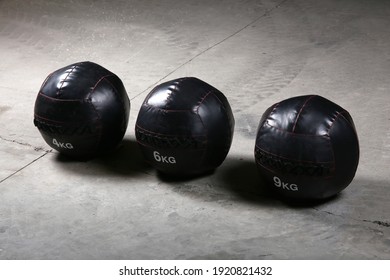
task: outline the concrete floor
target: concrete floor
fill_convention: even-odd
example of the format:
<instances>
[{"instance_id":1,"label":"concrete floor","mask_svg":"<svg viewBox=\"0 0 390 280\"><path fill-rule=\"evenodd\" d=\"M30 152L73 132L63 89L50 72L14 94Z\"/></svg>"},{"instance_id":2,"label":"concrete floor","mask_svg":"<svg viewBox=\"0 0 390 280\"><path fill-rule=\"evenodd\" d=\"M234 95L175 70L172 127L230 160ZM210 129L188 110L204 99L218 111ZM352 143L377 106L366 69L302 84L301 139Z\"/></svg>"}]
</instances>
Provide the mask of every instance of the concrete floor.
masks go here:
<instances>
[{"instance_id":1,"label":"concrete floor","mask_svg":"<svg viewBox=\"0 0 390 280\"><path fill-rule=\"evenodd\" d=\"M0 8L0 259L390 259L390 2L364 0L291 0L147 1L63 0L45 1L1 0ZM347 109L354 119L360 140L361 157L356 177L349 187L334 199L316 205L300 206L281 201L266 192L255 168L253 152L257 125L264 110L281 99L304 94L318 94L332 100ZM139 108L147 93L159 82L184 76L195 76L215 86L228 97L236 119L235 134L231 150L226 160L213 174L190 180L176 181L162 177L143 162L134 139L134 127ZM41 84L49 73L68 64L86 60L95 61L117 74L123 81L132 103L129 126L121 147L113 155L84 162L71 161L50 150L32 122L35 99Z\"/></svg>"}]
</instances>

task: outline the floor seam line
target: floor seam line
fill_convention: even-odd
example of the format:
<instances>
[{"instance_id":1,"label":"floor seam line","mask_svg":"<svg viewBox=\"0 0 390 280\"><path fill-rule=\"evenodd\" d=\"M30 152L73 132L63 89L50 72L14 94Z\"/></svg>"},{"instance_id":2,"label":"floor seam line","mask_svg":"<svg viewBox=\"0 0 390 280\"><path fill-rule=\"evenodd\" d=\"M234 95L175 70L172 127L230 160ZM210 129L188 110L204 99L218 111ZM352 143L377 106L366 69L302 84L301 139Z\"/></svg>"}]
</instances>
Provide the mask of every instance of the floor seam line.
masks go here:
<instances>
[{"instance_id":1,"label":"floor seam line","mask_svg":"<svg viewBox=\"0 0 390 280\"><path fill-rule=\"evenodd\" d=\"M216 47L233 37L241 32L253 24L265 17L288 1L289 0L283 0L277 4L273 7L267 10L261 15L252 21L230 35L217 42L211 46L205 49L188 60L183 63L173 70L167 74L165 75L156 82L149 86L144 90L133 97L129 100L133 100L152 88L158 84L163 80L177 71L195 59L199 57L205 53Z\"/></svg>"},{"instance_id":2,"label":"floor seam line","mask_svg":"<svg viewBox=\"0 0 390 280\"><path fill-rule=\"evenodd\" d=\"M36 151L40 151L49 152L52 150L47 150L43 148L33 146L33 145L27 143L16 141L18 140L13 140L7 139L1 136L0 135L0 140L2 140L6 142L15 143L19 145L20 145L32 148Z\"/></svg>"},{"instance_id":3,"label":"floor seam line","mask_svg":"<svg viewBox=\"0 0 390 280\"><path fill-rule=\"evenodd\" d=\"M23 170L37 161L45 156L49 153L50 153L50 151L46 151L45 153L40 156L29 163L22 167L5 178L0 180L0 184L7 180L16 174Z\"/></svg>"}]
</instances>

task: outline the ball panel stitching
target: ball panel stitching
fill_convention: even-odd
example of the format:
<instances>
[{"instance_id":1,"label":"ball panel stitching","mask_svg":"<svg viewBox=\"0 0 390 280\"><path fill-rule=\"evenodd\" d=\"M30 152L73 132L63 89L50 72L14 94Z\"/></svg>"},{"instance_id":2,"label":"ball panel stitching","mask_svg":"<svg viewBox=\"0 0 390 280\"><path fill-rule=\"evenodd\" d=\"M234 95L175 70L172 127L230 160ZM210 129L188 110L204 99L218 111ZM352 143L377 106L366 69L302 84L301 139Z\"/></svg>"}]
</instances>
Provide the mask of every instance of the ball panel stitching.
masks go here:
<instances>
[{"instance_id":1,"label":"ball panel stitching","mask_svg":"<svg viewBox=\"0 0 390 280\"><path fill-rule=\"evenodd\" d=\"M151 131L140 126L141 125L136 124L136 128L137 128L147 131L149 133L151 133L157 135L166 136L179 137L184 135L182 135L166 134L154 132L155 131ZM194 135L190 135L193 137L206 137L206 134L192 134Z\"/></svg>"},{"instance_id":2,"label":"ball panel stitching","mask_svg":"<svg viewBox=\"0 0 390 280\"><path fill-rule=\"evenodd\" d=\"M181 110L165 109L156 107L152 105L146 104L142 105L145 107L152 108L159 111L170 112L192 112L192 110Z\"/></svg>"},{"instance_id":3,"label":"ball panel stitching","mask_svg":"<svg viewBox=\"0 0 390 280\"><path fill-rule=\"evenodd\" d=\"M38 94L40 96L44 98L46 98L54 101L63 102L82 102L85 100L83 99L64 99L56 98L49 96L45 95L41 90Z\"/></svg>"},{"instance_id":4,"label":"ball panel stitching","mask_svg":"<svg viewBox=\"0 0 390 280\"><path fill-rule=\"evenodd\" d=\"M340 116L346 121L348 125L352 130L357 140L358 138L357 133L355 128L354 127L350 122L343 114L348 113L346 114L350 114L345 110L338 112L338 113L334 118L331 123L330 127L328 128L327 132L328 136L330 134L330 130L334 127L334 125L339 118ZM335 158L334 149L333 150L333 146L330 142L331 149L333 154L334 159ZM359 145L357 142L356 152L359 156ZM335 164L336 166L336 163ZM335 168L336 170L336 167Z\"/></svg>"},{"instance_id":5,"label":"ball panel stitching","mask_svg":"<svg viewBox=\"0 0 390 280\"><path fill-rule=\"evenodd\" d=\"M47 81L52 77L55 72L53 72L49 74L44 81L41 86L40 91L41 93L42 88L46 85Z\"/></svg>"},{"instance_id":6,"label":"ball panel stitching","mask_svg":"<svg viewBox=\"0 0 390 280\"><path fill-rule=\"evenodd\" d=\"M226 111L227 111L227 107L226 109L225 105L219 98L215 93L217 92L215 91L211 92L211 93L217 100L222 106L222 108Z\"/></svg>"},{"instance_id":7,"label":"ball panel stitching","mask_svg":"<svg viewBox=\"0 0 390 280\"><path fill-rule=\"evenodd\" d=\"M257 145L255 145L255 149L256 148L273 156L288 160L292 160L297 161L297 159L287 157L278 155L270 152L263 149ZM313 163L334 163L334 159L333 161L314 161L302 160L298 160L302 162Z\"/></svg>"},{"instance_id":8,"label":"ball panel stitching","mask_svg":"<svg viewBox=\"0 0 390 280\"><path fill-rule=\"evenodd\" d=\"M259 128L262 128L268 120L268 119L274 112L279 105L281 103L277 103L273 105L270 108L272 108L271 112L266 116L264 118L263 122L259 124ZM271 126L270 124L269 126ZM273 109L272 107L273 106Z\"/></svg>"},{"instance_id":9,"label":"ball panel stitching","mask_svg":"<svg viewBox=\"0 0 390 280\"><path fill-rule=\"evenodd\" d=\"M334 175L335 167L335 162L314 162L291 159L272 154L265 151L261 149L256 146L255 149L255 163L269 170L272 170L276 172L275 169L279 172L284 173L295 175L295 176L304 175L316 177L323 177L321 176L331 177ZM268 166L266 165L268 162Z\"/></svg>"},{"instance_id":10,"label":"ball panel stitching","mask_svg":"<svg viewBox=\"0 0 390 280\"><path fill-rule=\"evenodd\" d=\"M333 126L333 125L338 118L342 113L347 112L345 111L339 111L341 112L337 112L336 116L334 116L326 132L326 133L329 137L329 133Z\"/></svg>"},{"instance_id":11,"label":"ball panel stitching","mask_svg":"<svg viewBox=\"0 0 390 280\"><path fill-rule=\"evenodd\" d=\"M40 119L50 122L61 124L71 124L73 123L78 124L81 122L79 121L69 122L65 122L64 120L64 122L51 119L46 118L41 116L37 114L34 114L34 117Z\"/></svg>"},{"instance_id":12,"label":"ball panel stitching","mask_svg":"<svg viewBox=\"0 0 390 280\"><path fill-rule=\"evenodd\" d=\"M107 77L111 76L115 76L113 74L110 74L103 76L99 78L99 79L92 88L88 95L87 95L86 99L89 99L92 94L93 94L95 90L102 80L103 80Z\"/></svg>"},{"instance_id":13,"label":"ball panel stitching","mask_svg":"<svg viewBox=\"0 0 390 280\"><path fill-rule=\"evenodd\" d=\"M152 144L156 147L163 148L179 148L177 147L186 148L193 148L200 149L207 146L207 140L205 136L197 136L197 137L185 135L176 136L158 135L152 132L147 131L142 129L136 129L136 134L137 142L141 142L145 144Z\"/></svg>"},{"instance_id":14,"label":"ball panel stitching","mask_svg":"<svg viewBox=\"0 0 390 280\"><path fill-rule=\"evenodd\" d=\"M67 75L61 82L61 86L60 87L56 93L57 96L60 95L60 91L61 91L64 84L73 71L79 66L77 65L73 65L71 70Z\"/></svg>"},{"instance_id":15,"label":"ball panel stitching","mask_svg":"<svg viewBox=\"0 0 390 280\"><path fill-rule=\"evenodd\" d=\"M266 166L265 166L256 160L256 164L260 166L270 172L274 174L279 175L279 172L275 170L273 170L269 168ZM335 175L327 175L329 176L324 176L320 179L327 180L331 179L335 177ZM296 175L294 176L298 176L300 175Z\"/></svg>"},{"instance_id":16,"label":"ball panel stitching","mask_svg":"<svg viewBox=\"0 0 390 280\"><path fill-rule=\"evenodd\" d=\"M304 108L307 104L312 98L316 97L317 96L313 95L309 97L305 102L298 113L296 119L294 123L294 125L292 129L292 132L294 132L299 118Z\"/></svg>"},{"instance_id":17,"label":"ball panel stitching","mask_svg":"<svg viewBox=\"0 0 390 280\"><path fill-rule=\"evenodd\" d=\"M158 147L149 145L141 141L137 140L137 143L145 147L147 147L152 149L161 148L165 148L169 149L178 148L176 147ZM204 151L208 148L190 148L186 147L185 150L194 151Z\"/></svg>"},{"instance_id":18,"label":"ball panel stitching","mask_svg":"<svg viewBox=\"0 0 390 280\"><path fill-rule=\"evenodd\" d=\"M117 88L117 87L114 86L112 82L107 79L107 77L112 77L117 78L120 80L116 75L106 75L108 76L104 76L103 79L110 84L114 92L116 97L118 98L123 110L122 113L122 117L123 127L122 127L125 131L127 130L126 123L128 122L126 114L126 108L125 99L127 97L128 97L123 85L123 88L125 92L125 98L122 98L121 99L121 95ZM130 110L130 102L129 104L129 112Z\"/></svg>"},{"instance_id":19,"label":"ball panel stitching","mask_svg":"<svg viewBox=\"0 0 390 280\"><path fill-rule=\"evenodd\" d=\"M201 99L198 103L197 106L196 105L194 112L195 110L197 114L198 112L200 107L204 101L214 90L215 89L212 89L206 93Z\"/></svg>"},{"instance_id":20,"label":"ball panel stitching","mask_svg":"<svg viewBox=\"0 0 390 280\"><path fill-rule=\"evenodd\" d=\"M51 133L57 135L64 135L68 136L77 135L85 135L86 133L94 135L98 129L97 129L92 126L88 124L80 125L80 123L74 123L78 125L77 126L73 126L68 123L59 123L55 124L51 123L47 123L43 121L38 118L34 118L34 125L40 130L44 132ZM63 124L67 124L64 127Z\"/></svg>"},{"instance_id":21,"label":"ball panel stitching","mask_svg":"<svg viewBox=\"0 0 390 280\"><path fill-rule=\"evenodd\" d=\"M329 138L329 135L325 134L325 135L306 134L296 133L297 132L292 132L285 130L279 128L268 123L268 120L265 120L267 121L263 124L278 130L284 133L290 134L290 135L298 137L298 136L313 137L322 137Z\"/></svg>"}]
</instances>

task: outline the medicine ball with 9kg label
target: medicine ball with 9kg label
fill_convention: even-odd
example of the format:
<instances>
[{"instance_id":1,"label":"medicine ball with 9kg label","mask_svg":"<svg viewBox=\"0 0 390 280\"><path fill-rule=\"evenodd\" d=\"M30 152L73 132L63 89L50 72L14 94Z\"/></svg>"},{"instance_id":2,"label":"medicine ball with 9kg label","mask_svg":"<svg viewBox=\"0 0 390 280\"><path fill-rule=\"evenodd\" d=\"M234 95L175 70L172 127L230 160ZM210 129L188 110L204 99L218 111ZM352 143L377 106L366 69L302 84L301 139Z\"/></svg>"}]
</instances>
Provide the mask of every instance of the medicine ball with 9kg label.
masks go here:
<instances>
[{"instance_id":1,"label":"medicine ball with 9kg label","mask_svg":"<svg viewBox=\"0 0 390 280\"><path fill-rule=\"evenodd\" d=\"M275 192L285 197L303 201L323 199L333 196L348 186L354 177L357 169L359 158L359 145L356 130L350 114L340 106L322 97L314 95L289 98L272 106L262 116L258 129L255 148L255 158L258 169Z\"/></svg>"}]
</instances>

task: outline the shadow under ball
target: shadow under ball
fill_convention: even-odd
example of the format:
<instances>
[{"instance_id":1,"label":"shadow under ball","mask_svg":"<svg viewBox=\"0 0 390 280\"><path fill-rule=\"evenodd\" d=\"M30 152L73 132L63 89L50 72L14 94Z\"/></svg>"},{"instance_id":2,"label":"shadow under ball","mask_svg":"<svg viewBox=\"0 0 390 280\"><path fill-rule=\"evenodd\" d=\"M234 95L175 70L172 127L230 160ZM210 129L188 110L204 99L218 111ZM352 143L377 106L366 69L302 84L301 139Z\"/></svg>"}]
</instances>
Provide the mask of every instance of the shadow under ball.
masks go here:
<instances>
[{"instance_id":1,"label":"shadow under ball","mask_svg":"<svg viewBox=\"0 0 390 280\"><path fill-rule=\"evenodd\" d=\"M136 123L135 131L137 141L147 162L162 173L179 176L187 176L198 175L215 169L223 162L227 155L231 146L234 128L234 119L231 108L225 96L218 90L205 82L193 77L186 77L169 81L156 86L147 96L141 107Z\"/></svg>"},{"instance_id":2,"label":"shadow under ball","mask_svg":"<svg viewBox=\"0 0 390 280\"><path fill-rule=\"evenodd\" d=\"M122 81L113 73L99 65L91 62L79 62L59 69L49 75L43 83L36 99L34 111L34 123L49 146L63 154L76 158L86 158L109 152L117 146L122 140L127 128L130 108L130 102Z\"/></svg>"},{"instance_id":3,"label":"shadow under ball","mask_svg":"<svg viewBox=\"0 0 390 280\"><path fill-rule=\"evenodd\" d=\"M284 197L303 201L324 199L334 196L350 184L355 175L359 160L359 145L358 138L352 118L346 110L329 100L316 95L292 97L270 107L262 116L258 129L255 148L255 158L258 169L275 192Z\"/></svg>"}]
</instances>

